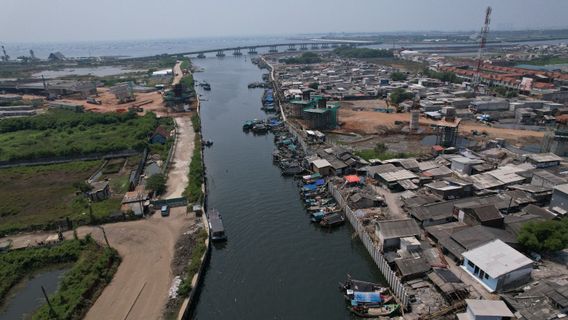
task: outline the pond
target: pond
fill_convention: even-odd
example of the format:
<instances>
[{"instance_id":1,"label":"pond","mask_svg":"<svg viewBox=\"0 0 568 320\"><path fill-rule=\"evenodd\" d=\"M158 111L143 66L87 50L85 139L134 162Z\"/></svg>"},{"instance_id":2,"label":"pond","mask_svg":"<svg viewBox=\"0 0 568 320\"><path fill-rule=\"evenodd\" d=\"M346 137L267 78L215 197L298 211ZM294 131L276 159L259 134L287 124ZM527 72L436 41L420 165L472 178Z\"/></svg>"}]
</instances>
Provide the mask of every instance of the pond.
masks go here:
<instances>
[{"instance_id":1,"label":"pond","mask_svg":"<svg viewBox=\"0 0 568 320\"><path fill-rule=\"evenodd\" d=\"M48 295L52 294L58 289L59 283L63 276L71 267L66 265L41 271L36 273L25 279L8 293L5 303L0 308L0 320L29 319L35 310L36 310L45 303L45 300L41 288L43 285Z\"/></svg>"}]
</instances>

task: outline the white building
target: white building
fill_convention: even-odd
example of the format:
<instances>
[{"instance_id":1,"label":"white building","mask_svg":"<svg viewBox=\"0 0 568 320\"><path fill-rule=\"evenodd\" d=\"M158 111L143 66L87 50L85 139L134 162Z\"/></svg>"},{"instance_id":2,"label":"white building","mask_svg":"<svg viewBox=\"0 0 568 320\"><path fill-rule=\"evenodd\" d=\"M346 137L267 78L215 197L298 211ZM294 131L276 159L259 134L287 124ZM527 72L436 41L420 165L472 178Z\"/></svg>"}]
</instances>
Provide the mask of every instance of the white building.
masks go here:
<instances>
[{"instance_id":1,"label":"white building","mask_svg":"<svg viewBox=\"0 0 568 320\"><path fill-rule=\"evenodd\" d=\"M533 261L528 258L502 241L498 239L463 253L464 261L462 267L465 270L475 279L483 285L489 292L493 292L522 285L530 281L533 265Z\"/></svg>"},{"instance_id":2,"label":"white building","mask_svg":"<svg viewBox=\"0 0 568 320\"><path fill-rule=\"evenodd\" d=\"M514 315L504 302L500 300L482 300L466 299L467 309L465 313L460 313L456 315L458 320L503 320L510 319L514 317Z\"/></svg>"}]
</instances>

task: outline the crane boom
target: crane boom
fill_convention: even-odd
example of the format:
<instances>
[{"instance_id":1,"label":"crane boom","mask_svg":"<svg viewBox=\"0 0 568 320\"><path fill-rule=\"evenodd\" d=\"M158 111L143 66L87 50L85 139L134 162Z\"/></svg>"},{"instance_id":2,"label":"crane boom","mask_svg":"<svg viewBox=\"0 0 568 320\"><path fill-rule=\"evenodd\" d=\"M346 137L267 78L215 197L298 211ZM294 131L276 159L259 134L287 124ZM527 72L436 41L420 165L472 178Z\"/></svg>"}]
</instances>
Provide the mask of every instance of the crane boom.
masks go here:
<instances>
[{"instance_id":1,"label":"crane boom","mask_svg":"<svg viewBox=\"0 0 568 320\"><path fill-rule=\"evenodd\" d=\"M481 69L483 62L483 54L486 46L488 33L489 33L489 27L491 19L490 18L492 11L492 7L487 7L486 12L485 18L484 25L480 33L480 44L478 52L477 61L476 71L474 75L473 82L473 86L476 93L479 85L481 81Z\"/></svg>"}]
</instances>

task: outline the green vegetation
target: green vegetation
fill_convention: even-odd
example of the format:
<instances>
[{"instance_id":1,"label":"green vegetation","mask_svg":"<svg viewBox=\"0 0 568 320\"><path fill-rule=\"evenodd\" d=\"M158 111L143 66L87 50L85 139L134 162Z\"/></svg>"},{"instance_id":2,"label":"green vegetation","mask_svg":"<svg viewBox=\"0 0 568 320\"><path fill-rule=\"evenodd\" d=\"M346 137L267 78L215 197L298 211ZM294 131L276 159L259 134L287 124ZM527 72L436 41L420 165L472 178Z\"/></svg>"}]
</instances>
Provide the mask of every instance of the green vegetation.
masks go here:
<instances>
[{"instance_id":1,"label":"green vegetation","mask_svg":"<svg viewBox=\"0 0 568 320\"><path fill-rule=\"evenodd\" d=\"M403 81L407 79L407 75L401 72L392 72L390 76L392 81Z\"/></svg>"},{"instance_id":2,"label":"green vegetation","mask_svg":"<svg viewBox=\"0 0 568 320\"><path fill-rule=\"evenodd\" d=\"M156 174L147 179L146 188L153 191L158 195L159 195L163 194L166 190L166 177L162 174Z\"/></svg>"},{"instance_id":3,"label":"green vegetation","mask_svg":"<svg viewBox=\"0 0 568 320\"><path fill-rule=\"evenodd\" d=\"M507 88L500 86L496 86L492 88L491 89L491 90L501 97L509 98L513 98L518 96L518 94L517 90L515 90Z\"/></svg>"},{"instance_id":4,"label":"green vegetation","mask_svg":"<svg viewBox=\"0 0 568 320\"><path fill-rule=\"evenodd\" d=\"M99 246L89 235L83 240L72 240L64 242L81 243L82 249L77 261L74 265L72 269L67 272L61 282L60 287L56 293L50 297L50 302L53 308L54 313L53 315L47 305L44 305L34 313L33 319L82 319L90 306L98 297L106 285L110 282L120 263L120 257L115 249Z\"/></svg>"},{"instance_id":5,"label":"green vegetation","mask_svg":"<svg viewBox=\"0 0 568 320\"><path fill-rule=\"evenodd\" d=\"M565 57L551 56L547 56L545 57L541 57L533 60L527 61L523 61L522 64L525 64L539 66L551 65L560 64L568 64L568 57L564 56Z\"/></svg>"},{"instance_id":6,"label":"green vegetation","mask_svg":"<svg viewBox=\"0 0 568 320\"><path fill-rule=\"evenodd\" d=\"M194 114L191 118L193 130L196 133L194 141L194 152L191 160L188 180L188 185L184 191L184 195L188 200L188 202L197 202L203 199L202 185L204 177L204 169L202 159L202 149L200 132L201 130L201 122L198 114Z\"/></svg>"},{"instance_id":7,"label":"green vegetation","mask_svg":"<svg viewBox=\"0 0 568 320\"><path fill-rule=\"evenodd\" d=\"M298 57L294 57L283 59L279 61L286 64L310 64L319 63L323 60L321 58L318 54L311 52L306 52L304 53Z\"/></svg>"},{"instance_id":8,"label":"green vegetation","mask_svg":"<svg viewBox=\"0 0 568 320\"><path fill-rule=\"evenodd\" d=\"M183 69L188 69L190 66L190 62L188 58L186 58L182 60L180 67L183 71Z\"/></svg>"},{"instance_id":9,"label":"green vegetation","mask_svg":"<svg viewBox=\"0 0 568 320\"><path fill-rule=\"evenodd\" d=\"M358 48L340 47L342 48L337 48L332 51L339 56L345 58L389 58L393 57L393 52L390 50L378 49L362 48Z\"/></svg>"},{"instance_id":10,"label":"green vegetation","mask_svg":"<svg viewBox=\"0 0 568 320\"><path fill-rule=\"evenodd\" d=\"M164 145L157 143L153 144L149 144L149 150L150 154L159 154L161 159L165 161L167 158L174 141L174 137L169 137ZM167 132L171 132L174 128L173 119L168 117L163 117L158 119L159 121L159 125L163 127Z\"/></svg>"},{"instance_id":11,"label":"green vegetation","mask_svg":"<svg viewBox=\"0 0 568 320\"><path fill-rule=\"evenodd\" d=\"M201 124L199 116L196 112L195 114L192 115L191 120L193 129L195 133L199 133L201 130Z\"/></svg>"},{"instance_id":12,"label":"green vegetation","mask_svg":"<svg viewBox=\"0 0 568 320\"><path fill-rule=\"evenodd\" d=\"M99 114L95 113L76 113L71 111L60 110L33 117L7 119L0 121L0 161L30 160L39 158L72 156L128 150L142 150L147 146L148 136L159 123L154 113L149 113L141 117L133 113L120 114L116 113Z\"/></svg>"},{"instance_id":13,"label":"green vegetation","mask_svg":"<svg viewBox=\"0 0 568 320\"><path fill-rule=\"evenodd\" d=\"M554 252L568 248L568 219L564 219L559 221L543 221L526 223L522 228L518 236L519 243L528 249L539 252Z\"/></svg>"},{"instance_id":14,"label":"green vegetation","mask_svg":"<svg viewBox=\"0 0 568 320\"><path fill-rule=\"evenodd\" d=\"M191 284L192 280L194 276L198 271L201 263L201 259L207 248L205 242L208 237L208 235L205 229L201 229L197 234L194 247L192 249L191 259L189 264L186 269L186 273L178 289L178 294L181 296L187 297L192 289Z\"/></svg>"},{"instance_id":15,"label":"green vegetation","mask_svg":"<svg viewBox=\"0 0 568 320\"><path fill-rule=\"evenodd\" d=\"M88 200L80 191L87 191L84 181L101 165L101 161L79 161L67 163L41 166L19 167L0 169L0 235L22 230L40 230L56 228L56 223L67 218L75 222L83 224L92 222L90 217ZM95 221L105 218L110 214L119 211L121 199L112 198L102 201L92 203L91 209ZM123 190L128 188L128 176ZM113 193L119 192L113 186ZM114 182L111 178L111 187Z\"/></svg>"},{"instance_id":16,"label":"green vegetation","mask_svg":"<svg viewBox=\"0 0 568 320\"><path fill-rule=\"evenodd\" d=\"M76 263L65 275L58 291L50 299L58 319L80 319L88 309L92 302L96 300L102 289L111 279L121 259L114 249L101 247L88 235L84 240L72 240L64 241L57 245L50 247L37 247L11 251L3 254L0 260L0 303L2 303L10 289L27 276L47 267L70 263ZM33 319L52 319L56 316L50 316L47 306L42 306L34 315Z\"/></svg>"},{"instance_id":17,"label":"green vegetation","mask_svg":"<svg viewBox=\"0 0 568 320\"><path fill-rule=\"evenodd\" d=\"M395 88L390 94L390 99L393 104L398 104L406 100L414 98L414 94L401 88Z\"/></svg>"},{"instance_id":18,"label":"green vegetation","mask_svg":"<svg viewBox=\"0 0 568 320\"><path fill-rule=\"evenodd\" d=\"M373 149L366 149L354 152L356 155L366 160L374 159L385 160L399 158L407 158L414 157L417 155L412 153L406 152L389 152L386 145L382 143L378 143Z\"/></svg>"},{"instance_id":19,"label":"green vegetation","mask_svg":"<svg viewBox=\"0 0 568 320\"><path fill-rule=\"evenodd\" d=\"M202 159L201 154L201 140L198 134L195 138L195 144L193 156L192 156L190 165L188 185L184 193L189 202L193 203L201 201L203 197L202 185L204 176L204 171Z\"/></svg>"},{"instance_id":20,"label":"green vegetation","mask_svg":"<svg viewBox=\"0 0 568 320\"><path fill-rule=\"evenodd\" d=\"M437 72L433 70L427 69L429 68L424 68L422 72L425 76L432 78L439 79L440 81L452 83L461 83L462 81L458 78L456 74L452 72Z\"/></svg>"}]
</instances>

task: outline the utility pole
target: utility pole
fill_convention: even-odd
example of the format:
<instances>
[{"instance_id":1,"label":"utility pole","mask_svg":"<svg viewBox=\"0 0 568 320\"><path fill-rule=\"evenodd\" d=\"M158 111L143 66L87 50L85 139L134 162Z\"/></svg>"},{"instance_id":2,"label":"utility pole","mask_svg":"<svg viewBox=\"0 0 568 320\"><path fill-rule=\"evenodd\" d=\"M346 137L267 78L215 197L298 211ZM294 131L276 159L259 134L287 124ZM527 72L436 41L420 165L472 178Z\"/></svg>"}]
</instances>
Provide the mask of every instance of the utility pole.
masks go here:
<instances>
[{"instance_id":1,"label":"utility pole","mask_svg":"<svg viewBox=\"0 0 568 320\"><path fill-rule=\"evenodd\" d=\"M58 317L51 304L47 294L43 285L42 284L41 288L44 296L49 308L49 313L51 318L52 317L56 319L58 319Z\"/></svg>"}]
</instances>

